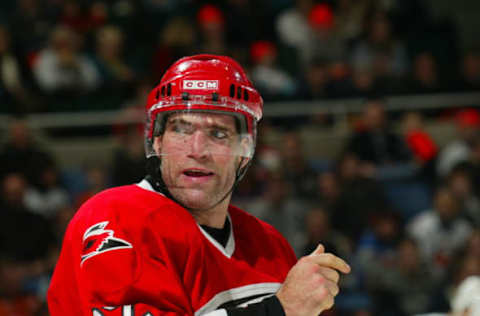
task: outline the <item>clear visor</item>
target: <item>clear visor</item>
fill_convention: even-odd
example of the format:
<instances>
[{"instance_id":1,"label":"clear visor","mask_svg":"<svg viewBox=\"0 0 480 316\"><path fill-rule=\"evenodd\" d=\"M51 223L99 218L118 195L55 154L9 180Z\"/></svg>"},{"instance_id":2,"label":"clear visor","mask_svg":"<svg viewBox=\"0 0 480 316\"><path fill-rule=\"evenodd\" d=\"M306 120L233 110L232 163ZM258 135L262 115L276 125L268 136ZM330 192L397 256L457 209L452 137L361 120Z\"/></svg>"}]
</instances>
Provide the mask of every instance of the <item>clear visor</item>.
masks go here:
<instances>
[{"instance_id":1,"label":"clear visor","mask_svg":"<svg viewBox=\"0 0 480 316\"><path fill-rule=\"evenodd\" d=\"M189 156L196 159L203 159L214 156L233 156L249 158L253 157L255 143L252 135L246 132L245 123L242 116L216 113L211 111L186 110L171 112L160 112L156 117L153 140L147 139L146 148L147 157L157 156L161 158L163 156Z\"/></svg>"}]
</instances>

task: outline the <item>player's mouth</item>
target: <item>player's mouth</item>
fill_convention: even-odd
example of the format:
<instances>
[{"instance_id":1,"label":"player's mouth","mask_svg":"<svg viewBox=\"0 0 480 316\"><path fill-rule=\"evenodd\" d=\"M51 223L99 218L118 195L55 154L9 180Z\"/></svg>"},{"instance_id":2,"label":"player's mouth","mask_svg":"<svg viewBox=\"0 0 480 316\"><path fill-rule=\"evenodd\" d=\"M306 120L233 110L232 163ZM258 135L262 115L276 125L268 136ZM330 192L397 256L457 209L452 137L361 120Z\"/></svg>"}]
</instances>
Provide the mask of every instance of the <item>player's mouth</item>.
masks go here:
<instances>
[{"instance_id":1,"label":"player's mouth","mask_svg":"<svg viewBox=\"0 0 480 316\"><path fill-rule=\"evenodd\" d=\"M204 178L213 176L215 174L212 172L207 170L201 169L191 168L193 169L187 169L183 170L182 174L190 178Z\"/></svg>"}]
</instances>

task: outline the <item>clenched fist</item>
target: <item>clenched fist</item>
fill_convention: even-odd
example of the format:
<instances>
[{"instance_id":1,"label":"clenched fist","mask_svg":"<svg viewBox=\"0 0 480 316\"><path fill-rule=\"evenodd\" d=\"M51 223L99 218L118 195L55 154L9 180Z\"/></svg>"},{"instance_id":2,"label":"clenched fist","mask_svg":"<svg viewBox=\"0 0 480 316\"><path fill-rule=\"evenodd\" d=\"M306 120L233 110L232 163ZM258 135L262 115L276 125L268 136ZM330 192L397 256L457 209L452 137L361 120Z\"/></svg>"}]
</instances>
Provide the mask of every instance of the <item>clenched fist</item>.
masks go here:
<instances>
[{"instance_id":1,"label":"clenched fist","mask_svg":"<svg viewBox=\"0 0 480 316\"><path fill-rule=\"evenodd\" d=\"M325 253L323 247L320 243L316 250L309 255L301 258L292 268L289 272L282 286L279 290L276 295L281 303L287 316L310 316L317 315L333 306L335 297L339 291L338 283L340 276L337 270L344 273L350 273L350 266L342 259L330 253Z\"/></svg>"}]
</instances>

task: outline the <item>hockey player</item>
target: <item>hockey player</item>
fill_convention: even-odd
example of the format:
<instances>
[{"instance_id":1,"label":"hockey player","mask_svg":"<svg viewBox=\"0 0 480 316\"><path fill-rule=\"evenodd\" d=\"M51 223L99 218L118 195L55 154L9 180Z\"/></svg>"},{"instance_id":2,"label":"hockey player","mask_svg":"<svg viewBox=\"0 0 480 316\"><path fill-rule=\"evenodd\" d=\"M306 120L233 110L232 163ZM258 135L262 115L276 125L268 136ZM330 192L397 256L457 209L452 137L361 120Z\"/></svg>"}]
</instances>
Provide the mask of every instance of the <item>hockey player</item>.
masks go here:
<instances>
[{"instance_id":1,"label":"hockey player","mask_svg":"<svg viewBox=\"0 0 480 316\"><path fill-rule=\"evenodd\" d=\"M297 260L287 241L271 226L229 204L234 185L241 179L253 157L256 135L256 126L262 115L263 101L246 76L241 66L227 56L197 55L180 59L167 70L160 83L149 95L146 107L147 116L145 138L145 146L148 159L148 176L140 183L107 190L94 196L79 209L69 225L48 293L48 305L52 316L69 315L119 316L182 315L315 315L331 307L338 290L339 271L347 274L351 268L341 259L324 251L321 245L310 255Z\"/></svg>"}]
</instances>

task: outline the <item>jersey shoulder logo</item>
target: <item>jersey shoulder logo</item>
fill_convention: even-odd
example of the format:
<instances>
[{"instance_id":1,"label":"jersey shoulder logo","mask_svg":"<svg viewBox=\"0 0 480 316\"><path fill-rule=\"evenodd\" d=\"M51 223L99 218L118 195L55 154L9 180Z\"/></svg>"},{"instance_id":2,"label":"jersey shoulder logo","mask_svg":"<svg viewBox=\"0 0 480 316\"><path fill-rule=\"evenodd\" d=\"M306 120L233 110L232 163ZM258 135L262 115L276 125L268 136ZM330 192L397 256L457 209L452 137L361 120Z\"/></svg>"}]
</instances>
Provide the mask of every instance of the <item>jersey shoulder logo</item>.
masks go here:
<instances>
[{"instance_id":1,"label":"jersey shoulder logo","mask_svg":"<svg viewBox=\"0 0 480 316\"><path fill-rule=\"evenodd\" d=\"M109 222L105 221L93 225L88 228L85 232L83 236L83 240L81 260L81 265L88 259L94 256L107 251L129 248L133 248L131 244L125 240L118 238L114 236L115 232L111 229L105 229Z\"/></svg>"}]
</instances>

